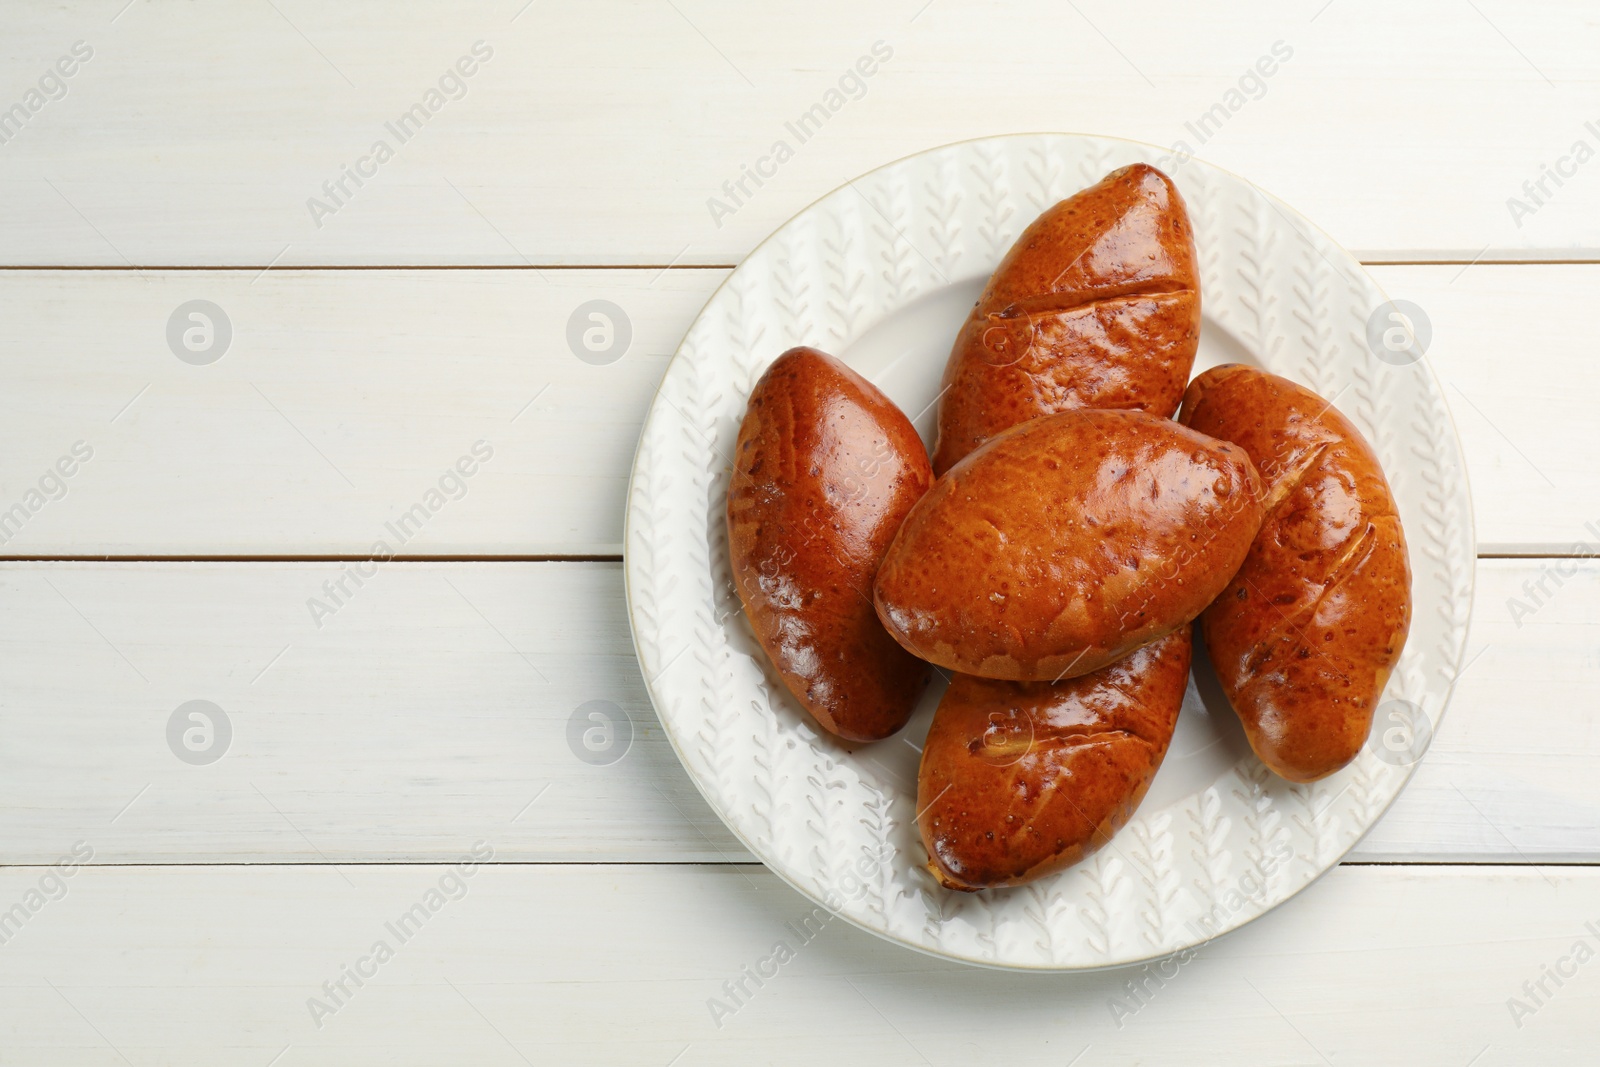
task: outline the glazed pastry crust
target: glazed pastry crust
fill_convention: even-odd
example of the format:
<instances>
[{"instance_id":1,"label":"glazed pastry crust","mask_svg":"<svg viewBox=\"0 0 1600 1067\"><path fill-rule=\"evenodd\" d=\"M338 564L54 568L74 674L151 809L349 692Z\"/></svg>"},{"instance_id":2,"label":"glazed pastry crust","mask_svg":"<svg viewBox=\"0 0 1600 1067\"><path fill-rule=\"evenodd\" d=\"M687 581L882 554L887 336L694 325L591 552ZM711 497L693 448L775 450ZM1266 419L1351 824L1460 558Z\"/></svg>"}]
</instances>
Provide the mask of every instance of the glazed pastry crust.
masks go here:
<instances>
[{"instance_id":1,"label":"glazed pastry crust","mask_svg":"<svg viewBox=\"0 0 1600 1067\"><path fill-rule=\"evenodd\" d=\"M957 338L945 370L933 469L940 475L994 435L1038 416L1081 407L1140 410L1168 418L1177 410L1197 350L1201 319L1199 279L1192 230L1181 195L1164 173L1143 163L1112 172L1098 183L1051 207L1026 229L995 272Z\"/></svg>"},{"instance_id":2,"label":"glazed pastry crust","mask_svg":"<svg viewBox=\"0 0 1600 1067\"><path fill-rule=\"evenodd\" d=\"M900 647L880 625L872 600L872 581L884 553L910 508L927 491L932 479L924 446L906 416L881 392L842 363L814 349L796 347L778 358L752 391L738 439L726 510L730 557L737 591L755 635L790 691L823 728L849 741L885 738L906 724L927 682L930 668Z\"/></svg>"},{"instance_id":3,"label":"glazed pastry crust","mask_svg":"<svg viewBox=\"0 0 1600 1067\"><path fill-rule=\"evenodd\" d=\"M955 675L937 710L924 747L918 782L919 830L929 858L929 868L944 888L968 891L1021 884L1079 862L1107 842L1127 821L1145 794L1168 749L1187 684L1191 653L1190 626L1186 626L1094 673L1066 681L1022 683Z\"/></svg>"},{"instance_id":4,"label":"glazed pastry crust","mask_svg":"<svg viewBox=\"0 0 1600 1067\"><path fill-rule=\"evenodd\" d=\"M1244 558L1261 520L1260 483L1245 450L1143 412L1080 409L1038 418L999 435L947 473L913 509L884 557L875 585L878 613L886 628L908 651L945 668L977 676L1022 681L1053 681L1090 673L1193 620L1222 589Z\"/></svg>"},{"instance_id":5,"label":"glazed pastry crust","mask_svg":"<svg viewBox=\"0 0 1600 1067\"><path fill-rule=\"evenodd\" d=\"M1202 633L1219 679L1258 757L1276 773L1292 782L1315 782L1350 763L1366 743L1377 703L1404 646L1411 619L1411 580L1406 545L1397 508L1375 453L1353 424L1322 397L1284 378L1235 363L1202 374L1188 387L1180 420L1198 430L1241 445L1255 461L1266 490L1266 518L1239 572L1202 617Z\"/></svg>"}]
</instances>

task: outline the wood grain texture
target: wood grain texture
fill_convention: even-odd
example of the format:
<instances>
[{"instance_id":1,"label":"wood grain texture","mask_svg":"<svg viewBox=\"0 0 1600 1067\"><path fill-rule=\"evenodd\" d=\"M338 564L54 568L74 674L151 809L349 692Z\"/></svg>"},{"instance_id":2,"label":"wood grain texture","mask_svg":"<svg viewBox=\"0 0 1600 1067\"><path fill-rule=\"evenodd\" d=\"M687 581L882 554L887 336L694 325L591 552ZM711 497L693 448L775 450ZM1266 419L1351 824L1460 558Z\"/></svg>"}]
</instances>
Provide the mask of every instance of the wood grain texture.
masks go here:
<instances>
[{"instance_id":1,"label":"wood grain texture","mask_svg":"<svg viewBox=\"0 0 1600 1067\"><path fill-rule=\"evenodd\" d=\"M92 841L103 861L204 863L440 860L477 835L493 837L501 858L536 861L723 861L748 857L692 788L650 709L628 634L619 564L392 563L381 569L317 628L305 603L344 569L337 563L12 563L0 568L0 633L13 653L0 666L0 861L47 862L80 838ZM1600 565L1593 561L1480 560L1467 664L1443 725L1409 786L1352 857L1382 861L1585 862L1600 860L1600 788L1591 772L1600 750L1587 696L1600 686L1600 663L1591 636L1600 621ZM185 764L168 745L168 721L189 700L212 700L233 727L225 756L208 766ZM634 725L632 748L610 766L584 762L568 740L569 719L596 699L621 707ZM857 756L910 786L916 754L894 739Z\"/></svg>"},{"instance_id":2,"label":"wood grain texture","mask_svg":"<svg viewBox=\"0 0 1600 1067\"><path fill-rule=\"evenodd\" d=\"M1074 975L1023 975L962 967L904 951L835 920L757 866L488 866L438 889L449 868L409 865L345 868L346 880L325 867L82 868L3 945L1 1041L9 1061L44 1066L122 1063L327 1065L467 1063L658 1064L963 1063L1066 1064L1402 1063L1438 1067L1477 1063L1587 1064L1599 997L1587 962L1517 1025L1507 1002L1585 941L1593 951L1600 870L1343 867L1257 923L1163 966ZM714 1018L709 1003L771 956L782 940L793 955L730 1013ZM0 871L0 900L10 905L39 884L40 868ZM433 891L438 905L403 943L388 927ZM369 975L333 1000L322 986L360 965ZM393 957L374 967L370 954L381 939ZM808 943L791 931L811 915ZM312 1018L311 998L337 1009Z\"/></svg>"},{"instance_id":3,"label":"wood grain texture","mask_svg":"<svg viewBox=\"0 0 1600 1067\"><path fill-rule=\"evenodd\" d=\"M1434 328L1433 362L1462 435L1483 553L1592 555L1600 542L1589 321L1600 265L1490 266L1495 260L1600 258L1600 190L1587 163L1519 220L1507 204L1580 141L1600 146L1591 94L1600 26L1583 3L1248 3L1221 11L1178 5L813 4L789 12L713 0L426 4L423 0L209 6L166 0L65 0L8 10L0 40L0 114L82 40L94 55L0 147L0 267L87 266L110 271L0 270L0 515L41 490L0 555L364 555L480 439L495 456L398 548L416 556L617 554L629 458L666 360L725 269L653 269L729 265L814 198L887 161L951 140L1029 129L1099 130L1194 150L1278 194L1366 260L1454 260L1453 265L1373 267L1379 285L1424 307ZM1525 866L1344 866L1272 915L1206 948L1132 1015L1112 1011L1140 970L1050 978L999 974L930 961L835 922L719 1030L706 1004L812 908L748 859L694 792L647 706L614 564L389 564L316 626L306 605L341 564L0 564L0 1063L480 1063L1021 1062L1589 1063L1598 998L1587 966L1518 1025L1507 1004L1595 932L1600 870L1537 865L1600 862L1594 695L1600 691L1600 568L1592 561L1482 559L1467 667L1443 728L1406 792L1352 858ZM480 839L505 863L484 870L319 1030L306 1005ZM229 354L209 367L180 363L164 337L174 308L196 298L223 305L236 331ZM194 698L223 706L235 733L220 762L192 766L168 748L168 718ZM569 718L596 699L619 705L636 725L628 755L608 767L583 762L568 742ZM567 346L568 319L592 298L622 306L634 336L620 362L585 364ZM495 53L405 144L385 130L481 39ZM803 144L788 128L880 39L894 55ZM398 151L318 225L307 204L381 137ZM63 898L30 911L48 864L82 840L106 866L77 873ZM1278 40L1294 50L1254 100L1227 95ZM727 193L781 138L796 150L762 185ZM57 501L44 477L80 440L93 449ZM509 271L291 271L285 267L517 266Z\"/></svg>"},{"instance_id":4,"label":"wood grain texture","mask_svg":"<svg viewBox=\"0 0 1600 1067\"><path fill-rule=\"evenodd\" d=\"M774 13L720 0L525 6L525 0L481 0L449 6L370 0L329 10L307 0L285 0L244 12L160 0L123 5L76 0L12 12L3 49L7 107L78 39L95 54L0 152L2 260L15 264L602 264L730 264L803 205L864 171L926 147L1005 131L1099 131L1191 150L1276 192L1360 255L1388 259L1600 254L1600 185L1580 170L1519 226L1505 203L1570 149L1597 116L1583 94L1600 33L1581 0L1524 9L1502 3L1389 5L1367 0L1289 8L1258 0L1219 13L1169 1L1131 12L1099 0L1072 9L1038 0L1023 5L826 2ZM404 142L387 129L480 40L494 54ZM317 222L307 204L382 138L395 152ZM893 52L858 89L838 82L880 40ZM1278 43L1291 54L1265 80L1240 82ZM819 103L826 116L802 139L790 126ZM747 197L722 188L743 178ZM775 163L780 139L793 155Z\"/></svg>"},{"instance_id":5,"label":"wood grain texture","mask_svg":"<svg viewBox=\"0 0 1600 1067\"><path fill-rule=\"evenodd\" d=\"M623 497L639 428L661 374L689 319L721 277L721 272L220 272L0 273L0 313L11 325L0 345L0 388L16 413L0 426L0 510L17 503L76 441L86 442L95 454L67 483L67 496L37 509L23 524L4 527L6 554L368 555L380 538L401 554L590 554L620 552ZM176 308L198 298L216 303L232 325L232 341L219 361L199 367L179 360L168 346L167 323ZM566 324L580 305L603 298L625 307L632 338L620 362L587 364L569 349ZM480 439L494 456L418 526L390 531Z\"/></svg>"},{"instance_id":6,"label":"wood grain texture","mask_svg":"<svg viewBox=\"0 0 1600 1067\"><path fill-rule=\"evenodd\" d=\"M13 506L79 440L95 454L67 484L68 496L3 529L7 556L367 554L380 537L410 556L619 554L626 483L641 422L672 351L726 271L676 270L0 272L0 393L15 402L0 427L0 511ZM1600 447L1584 421L1600 400L1600 379L1589 373L1587 314L1600 266L1478 265L1372 267L1389 296L1421 305L1434 328L1430 359L1442 382L1466 452L1482 551L1569 552L1579 539L1599 543ZM167 321L177 307L199 298L223 307L234 330L228 351L209 366L184 363L167 347ZM568 320L590 300L610 300L628 320L632 340L618 361L598 366L579 359L567 341ZM384 527L418 503L444 472L479 439L496 450L459 499L447 502L401 545ZM925 354L941 366L945 350Z\"/></svg>"}]
</instances>

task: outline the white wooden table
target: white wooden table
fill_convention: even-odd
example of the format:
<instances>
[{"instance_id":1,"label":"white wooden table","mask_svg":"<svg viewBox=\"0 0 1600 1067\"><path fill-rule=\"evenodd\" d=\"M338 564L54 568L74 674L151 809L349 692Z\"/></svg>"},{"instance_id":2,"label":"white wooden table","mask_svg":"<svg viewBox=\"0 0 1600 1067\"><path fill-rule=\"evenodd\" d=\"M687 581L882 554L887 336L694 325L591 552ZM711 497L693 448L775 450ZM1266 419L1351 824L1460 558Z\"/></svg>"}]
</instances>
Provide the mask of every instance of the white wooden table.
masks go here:
<instances>
[{"instance_id":1,"label":"white wooden table","mask_svg":"<svg viewBox=\"0 0 1600 1067\"><path fill-rule=\"evenodd\" d=\"M1215 12L1184 4L824 0L783 10L722 0L559 2L20 0L0 12L0 1010L0 1064L869 1063L1589 1064L1600 1051L1600 482L1594 317L1600 258L1600 19L1580 0L1521 6L1502 0L1241 2ZM1390 294L1420 304L1470 467L1480 551L1468 667L1434 745L1402 798L1345 864L1299 898L1160 975L1146 969L1048 978L979 971L920 957L834 922L724 1019L708 1008L811 907L745 855L689 785L655 722L629 641L619 563L624 486L639 424L671 352L710 291L759 239L816 196L887 160L960 138L1027 130L1094 131L1184 147L1278 193L1359 255ZM568 719L587 701L611 701L635 723L625 757L596 766L568 744ZM567 340L575 311L610 300L632 329L620 359L586 362ZM818 103L838 103L801 144L789 125ZM877 46L875 72L828 93ZM397 559L365 564L380 539Z\"/></svg>"}]
</instances>

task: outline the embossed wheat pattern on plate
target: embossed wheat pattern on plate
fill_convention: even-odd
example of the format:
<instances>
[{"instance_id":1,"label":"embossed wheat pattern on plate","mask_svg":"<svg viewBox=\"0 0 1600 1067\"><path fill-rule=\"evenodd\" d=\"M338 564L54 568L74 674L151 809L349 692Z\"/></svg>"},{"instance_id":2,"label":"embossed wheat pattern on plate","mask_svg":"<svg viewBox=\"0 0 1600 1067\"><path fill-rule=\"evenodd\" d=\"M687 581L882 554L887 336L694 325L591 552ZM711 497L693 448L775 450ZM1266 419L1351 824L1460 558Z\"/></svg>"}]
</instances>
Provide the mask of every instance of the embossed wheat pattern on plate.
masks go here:
<instances>
[{"instance_id":1,"label":"embossed wheat pattern on plate","mask_svg":"<svg viewBox=\"0 0 1600 1067\"><path fill-rule=\"evenodd\" d=\"M1151 951L1160 951L1170 942L1175 918L1174 909L1180 888L1179 877L1174 865L1172 824L1174 815L1169 811L1161 811L1136 820L1127 828L1127 835L1137 846L1129 851L1130 861L1142 883L1144 898L1137 913L1139 935Z\"/></svg>"},{"instance_id":2,"label":"embossed wheat pattern on plate","mask_svg":"<svg viewBox=\"0 0 1600 1067\"><path fill-rule=\"evenodd\" d=\"M1112 845L1076 868L1017 890L968 896L938 890L925 870L914 821L914 783L894 781L861 757L820 739L783 689L771 683L740 617L730 611L722 508L733 441L748 392L770 360L791 343L834 345L847 355L853 340L935 287L986 273L1035 213L1116 166L1161 155L1152 145L1064 135L1020 135L940 148L861 177L799 215L749 256L708 304L670 365L645 426L630 488L626 559L630 616L651 697L691 776L718 814L775 872L816 899L838 892L846 919L893 939L952 958L1023 968L1101 967L1171 953L1252 918L1300 889L1346 851L1390 802L1410 773L1366 754L1343 773L1311 788L1278 784L1249 757L1197 793L1159 810L1142 810ZM1422 702L1436 724L1464 645L1472 582L1471 511L1443 395L1424 364L1402 369L1378 364L1365 349L1364 317L1382 296L1357 265L1310 226L1234 176L1194 160L1175 173L1195 223L1208 322L1225 325L1261 363L1325 392L1352 389L1341 405L1369 434L1396 488L1412 549L1419 619L1390 691ZM1265 867L1286 841L1298 856L1261 879L1259 896L1247 900L1234 890L1251 869ZM853 871L863 855L890 857L863 880Z\"/></svg>"}]
</instances>

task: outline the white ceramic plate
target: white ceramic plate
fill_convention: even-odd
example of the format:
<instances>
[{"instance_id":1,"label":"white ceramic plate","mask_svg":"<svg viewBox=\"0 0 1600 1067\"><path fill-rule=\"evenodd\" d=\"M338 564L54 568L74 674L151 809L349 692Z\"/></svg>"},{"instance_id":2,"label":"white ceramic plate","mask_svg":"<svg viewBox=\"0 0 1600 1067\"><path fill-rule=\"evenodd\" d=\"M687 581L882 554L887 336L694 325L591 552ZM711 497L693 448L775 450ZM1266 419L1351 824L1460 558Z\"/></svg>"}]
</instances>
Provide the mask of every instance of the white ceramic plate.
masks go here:
<instances>
[{"instance_id":1,"label":"white ceramic plate","mask_svg":"<svg viewBox=\"0 0 1600 1067\"><path fill-rule=\"evenodd\" d=\"M1250 921L1305 888L1354 845L1399 793L1444 710L1464 647L1471 598L1475 539L1460 447L1437 380L1394 329L1384 295L1353 258L1294 212L1241 178L1195 160L1177 164L1157 147L1106 138L1041 133L976 140L917 154L856 179L808 207L759 246L707 303L671 362L643 429L628 496L625 571L633 637L654 706L684 766L713 808L754 855L798 890L863 928L916 949L971 963L1022 969L1079 969L1119 965L1171 954ZM1337 403L1374 444L1399 503L1411 553L1415 613L1408 644L1380 707L1372 743L1348 769L1311 786L1294 786L1271 775L1252 755L1201 654L1169 753L1137 815L1106 848L1078 866L1025 887L972 894L944 892L929 875L913 818L918 750L943 684L937 683L900 736L850 751L817 730L770 669L741 612L728 565L724 513L732 450L749 392L770 361L790 346L807 343L841 357L899 403L931 444L938 382L957 329L995 266L1021 230L1045 208L1122 165L1143 160L1166 169L1186 197L1202 265L1203 330L1196 369L1243 360L1304 383ZM1369 319L1389 333L1389 350L1369 343Z\"/></svg>"}]
</instances>

